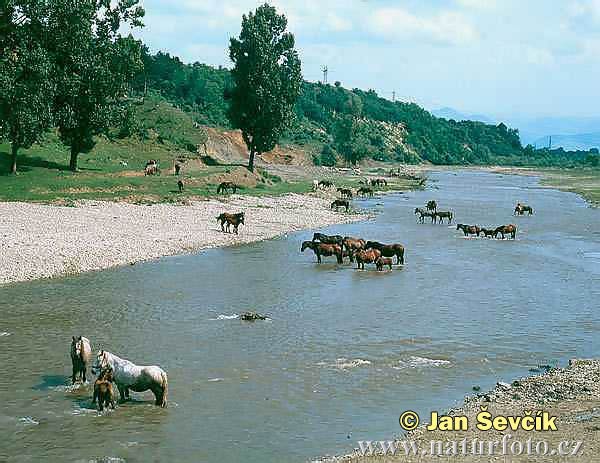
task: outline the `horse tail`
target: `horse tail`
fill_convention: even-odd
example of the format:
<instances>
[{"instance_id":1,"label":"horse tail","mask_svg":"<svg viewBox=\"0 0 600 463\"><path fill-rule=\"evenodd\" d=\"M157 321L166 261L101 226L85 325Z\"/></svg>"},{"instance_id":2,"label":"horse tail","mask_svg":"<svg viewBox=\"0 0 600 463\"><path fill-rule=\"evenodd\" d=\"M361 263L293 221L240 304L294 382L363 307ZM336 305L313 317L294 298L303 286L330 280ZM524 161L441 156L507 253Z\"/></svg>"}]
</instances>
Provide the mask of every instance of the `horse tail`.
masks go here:
<instances>
[{"instance_id":1,"label":"horse tail","mask_svg":"<svg viewBox=\"0 0 600 463\"><path fill-rule=\"evenodd\" d=\"M164 408L167 406L168 386L168 381L167 374L163 371L161 371L161 375L162 383L161 385L163 390L162 391L162 399L160 405L160 406Z\"/></svg>"}]
</instances>

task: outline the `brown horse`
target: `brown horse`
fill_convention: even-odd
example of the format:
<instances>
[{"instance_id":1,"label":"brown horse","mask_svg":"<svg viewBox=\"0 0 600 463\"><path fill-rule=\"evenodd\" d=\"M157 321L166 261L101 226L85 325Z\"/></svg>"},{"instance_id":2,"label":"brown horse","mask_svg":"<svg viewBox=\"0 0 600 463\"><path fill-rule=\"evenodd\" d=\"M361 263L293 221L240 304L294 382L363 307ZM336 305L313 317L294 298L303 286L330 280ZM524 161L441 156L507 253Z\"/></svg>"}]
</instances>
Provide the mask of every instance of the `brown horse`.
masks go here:
<instances>
[{"instance_id":1,"label":"brown horse","mask_svg":"<svg viewBox=\"0 0 600 463\"><path fill-rule=\"evenodd\" d=\"M386 186L387 188L387 182L385 179L381 178L371 179L371 185L374 186Z\"/></svg>"},{"instance_id":2,"label":"brown horse","mask_svg":"<svg viewBox=\"0 0 600 463\"><path fill-rule=\"evenodd\" d=\"M477 225L473 225L457 224L456 230L462 230L464 234L464 236L472 235L479 236L481 232L481 228Z\"/></svg>"},{"instance_id":3,"label":"brown horse","mask_svg":"<svg viewBox=\"0 0 600 463\"><path fill-rule=\"evenodd\" d=\"M482 228L481 229L480 233L484 236L490 238L494 238L496 234L494 229L490 229Z\"/></svg>"},{"instance_id":4,"label":"brown horse","mask_svg":"<svg viewBox=\"0 0 600 463\"><path fill-rule=\"evenodd\" d=\"M494 235L496 238L499 233L502 235L502 239L505 239L505 235L510 235L510 236L513 240L516 239L517 227L516 225L512 224L507 224L509 225L505 225L497 227L494 232Z\"/></svg>"},{"instance_id":5,"label":"brown horse","mask_svg":"<svg viewBox=\"0 0 600 463\"><path fill-rule=\"evenodd\" d=\"M429 200L426 205L426 209L429 211L437 211L437 204L435 200Z\"/></svg>"},{"instance_id":6,"label":"brown horse","mask_svg":"<svg viewBox=\"0 0 600 463\"><path fill-rule=\"evenodd\" d=\"M375 263L381 256L381 252L376 249L370 249L368 250L360 250L356 252L354 256L356 260L357 264L357 269L365 269L365 263Z\"/></svg>"},{"instance_id":7,"label":"brown horse","mask_svg":"<svg viewBox=\"0 0 600 463\"><path fill-rule=\"evenodd\" d=\"M326 180L321 180L318 182L318 186L321 187L326 188L330 188L334 186L334 184L332 181Z\"/></svg>"},{"instance_id":8,"label":"brown horse","mask_svg":"<svg viewBox=\"0 0 600 463\"><path fill-rule=\"evenodd\" d=\"M361 250L365 248L366 242L364 239L349 237L344 237L343 243L344 249L348 252L351 262L354 262L353 255L356 251Z\"/></svg>"},{"instance_id":9,"label":"brown horse","mask_svg":"<svg viewBox=\"0 0 600 463\"><path fill-rule=\"evenodd\" d=\"M391 244L387 245L374 241L367 241L365 248L368 249L375 249L380 251L383 257L396 257L397 259L396 265L404 265L405 261L404 257L405 251L404 245L398 244Z\"/></svg>"},{"instance_id":10,"label":"brown horse","mask_svg":"<svg viewBox=\"0 0 600 463\"><path fill-rule=\"evenodd\" d=\"M239 213L235 214L224 213L220 214L217 218L217 222L220 222L221 230L228 233L230 232L230 226L233 225L235 234L238 234L238 228L240 224L245 224L244 220L245 220L244 212Z\"/></svg>"},{"instance_id":11,"label":"brown horse","mask_svg":"<svg viewBox=\"0 0 600 463\"><path fill-rule=\"evenodd\" d=\"M348 200L338 199L331 203L331 209L335 209L337 210L341 207L345 208L346 212L350 211L349 210L350 205Z\"/></svg>"},{"instance_id":12,"label":"brown horse","mask_svg":"<svg viewBox=\"0 0 600 463\"><path fill-rule=\"evenodd\" d=\"M533 211L532 207L518 203L516 207L515 208L513 215L523 215L527 211L529 215L533 215Z\"/></svg>"},{"instance_id":13,"label":"brown horse","mask_svg":"<svg viewBox=\"0 0 600 463\"><path fill-rule=\"evenodd\" d=\"M184 188L184 184L183 180L178 180L177 185L178 183L178 188L180 193L183 192Z\"/></svg>"},{"instance_id":14,"label":"brown horse","mask_svg":"<svg viewBox=\"0 0 600 463\"><path fill-rule=\"evenodd\" d=\"M434 213L436 219L439 218L440 225L441 224L443 224L443 219L446 218L448 219L448 224L450 224L453 218L453 213L450 211L441 211L439 212L434 212L433 215Z\"/></svg>"},{"instance_id":15,"label":"brown horse","mask_svg":"<svg viewBox=\"0 0 600 463\"><path fill-rule=\"evenodd\" d=\"M72 384L74 384L78 378L85 383L86 381L86 372L92 358L92 353L90 340L82 336L74 337L73 335L70 350L70 354L72 362Z\"/></svg>"},{"instance_id":16,"label":"brown horse","mask_svg":"<svg viewBox=\"0 0 600 463\"><path fill-rule=\"evenodd\" d=\"M372 188L366 187L362 187L357 190L357 195L364 196L371 196L371 198L374 194L374 192Z\"/></svg>"},{"instance_id":17,"label":"brown horse","mask_svg":"<svg viewBox=\"0 0 600 463\"><path fill-rule=\"evenodd\" d=\"M343 198L344 197L351 199L353 198L353 194L351 189L343 188L337 188L337 190Z\"/></svg>"},{"instance_id":18,"label":"brown horse","mask_svg":"<svg viewBox=\"0 0 600 463\"><path fill-rule=\"evenodd\" d=\"M314 232L312 240L313 242L318 241L325 244L336 244L343 248L343 244L344 238L340 235L328 235L318 232Z\"/></svg>"},{"instance_id":19,"label":"brown horse","mask_svg":"<svg viewBox=\"0 0 600 463\"><path fill-rule=\"evenodd\" d=\"M301 248L301 252L305 252L305 249L310 248L314 253L317 257L318 264L322 263L322 256L336 256L338 264L343 264L343 254L342 247L337 244L328 244L312 241L303 241Z\"/></svg>"},{"instance_id":20,"label":"brown horse","mask_svg":"<svg viewBox=\"0 0 600 463\"><path fill-rule=\"evenodd\" d=\"M98 410L103 411L104 407L115 409L115 397L114 388L112 383L113 379L113 369L109 367L101 372L94 383L94 388L92 404L98 404Z\"/></svg>"},{"instance_id":21,"label":"brown horse","mask_svg":"<svg viewBox=\"0 0 600 463\"><path fill-rule=\"evenodd\" d=\"M389 268L389 270L392 270L393 259L391 258L379 257L376 262L376 267L378 271L383 271L383 268L386 264Z\"/></svg>"},{"instance_id":22,"label":"brown horse","mask_svg":"<svg viewBox=\"0 0 600 463\"><path fill-rule=\"evenodd\" d=\"M414 211L415 215L419 213L419 223L424 223L425 216L426 217L430 217L432 222L433 223L436 218L435 214L436 213L427 211L421 208L417 207Z\"/></svg>"},{"instance_id":23,"label":"brown horse","mask_svg":"<svg viewBox=\"0 0 600 463\"><path fill-rule=\"evenodd\" d=\"M231 191L234 195L239 187L235 184L233 182L227 181L225 182L220 183L217 189L217 194L221 194L221 193L225 194L229 191Z\"/></svg>"}]
</instances>

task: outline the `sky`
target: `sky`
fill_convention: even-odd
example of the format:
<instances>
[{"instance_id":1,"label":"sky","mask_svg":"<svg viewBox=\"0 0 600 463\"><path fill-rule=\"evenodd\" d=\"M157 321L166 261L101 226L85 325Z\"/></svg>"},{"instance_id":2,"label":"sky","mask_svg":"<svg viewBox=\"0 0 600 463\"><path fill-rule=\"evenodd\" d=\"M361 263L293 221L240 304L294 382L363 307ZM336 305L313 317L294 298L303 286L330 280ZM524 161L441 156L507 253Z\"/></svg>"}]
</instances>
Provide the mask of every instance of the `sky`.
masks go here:
<instances>
[{"instance_id":1,"label":"sky","mask_svg":"<svg viewBox=\"0 0 600 463\"><path fill-rule=\"evenodd\" d=\"M600 0L271 0L272 4L289 19L289 30L294 33L305 79L314 81L322 79L321 66L328 65L330 82L339 81L347 88L375 89L381 96L391 99L394 91L397 99L416 102L431 110L448 106L469 114L484 114L494 118L543 117L600 117ZM145 28L135 33L154 51L167 51L187 62L200 62L231 67L227 52L230 37L240 34L241 16L265 1L238 0L141 0L146 11Z\"/></svg>"}]
</instances>

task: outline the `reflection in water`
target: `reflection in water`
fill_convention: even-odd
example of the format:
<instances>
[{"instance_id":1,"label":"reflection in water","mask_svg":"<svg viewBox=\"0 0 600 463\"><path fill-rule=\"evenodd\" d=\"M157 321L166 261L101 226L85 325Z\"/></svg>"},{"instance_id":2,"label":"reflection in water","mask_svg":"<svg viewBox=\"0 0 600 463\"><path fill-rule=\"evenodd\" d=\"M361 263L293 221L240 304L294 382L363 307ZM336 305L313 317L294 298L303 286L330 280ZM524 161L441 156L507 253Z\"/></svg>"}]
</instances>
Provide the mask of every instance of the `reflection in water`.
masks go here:
<instances>
[{"instance_id":1,"label":"reflection in water","mask_svg":"<svg viewBox=\"0 0 600 463\"><path fill-rule=\"evenodd\" d=\"M508 381L540 365L563 363L571 357L599 356L600 313L593 306L598 299L600 237L597 233L598 214L575 195L535 188L536 179L475 173L435 174L435 189L360 202L366 208L382 202L376 221L332 227L327 231L406 245L406 267L382 274L328 262L317 267L313 256L299 253L301 241L313 235L309 231L263 243L165 259L131 267L63 279L14 285L0 289L0 364L4 367L0 385L0 431L3 437L0 458L18 462L87 460L107 455L131 461L294 462L323 454L350 450L352 440L389 438L399 432L397 418L405 408L423 412L451 407L476 385L487 388L499 380ZM69 387L71 335L89 336L94 350L105 348L139 364L158 364L168 370L171 402L166 411L153 406L151 394L135 394L135 400L99 416L90 406L92 384ZM458 222L489 226L515 222L520 229L516 240L463 239L453 226L417 224L412 210L435 198L441 210L452 209ZM270 315L270 322L245 323L236 315L249 310ZM535 216L512 217L516 201L533 205Z\"/></svg>"}]
</instances>

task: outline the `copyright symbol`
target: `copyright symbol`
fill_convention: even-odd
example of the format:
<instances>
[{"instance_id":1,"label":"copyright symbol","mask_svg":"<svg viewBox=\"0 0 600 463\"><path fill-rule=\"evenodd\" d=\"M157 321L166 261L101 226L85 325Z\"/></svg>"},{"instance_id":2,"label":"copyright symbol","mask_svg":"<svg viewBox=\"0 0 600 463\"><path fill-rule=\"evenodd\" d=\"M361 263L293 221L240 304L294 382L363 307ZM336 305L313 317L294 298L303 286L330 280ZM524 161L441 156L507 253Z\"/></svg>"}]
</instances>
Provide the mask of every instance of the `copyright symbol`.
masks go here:
<instances>
[{"instance_id":1,"label":"copyright symbol","mask_svg":"<svg viewBox=\"0 0 600 463\"><path fill-rule=\"evenodd\" d=\"M419 424L419 417L417 413L409 410L404 412L399 418L399 423L402 428L407 431L411 431L417 428Z\"/></svg>"}]
</instances>

